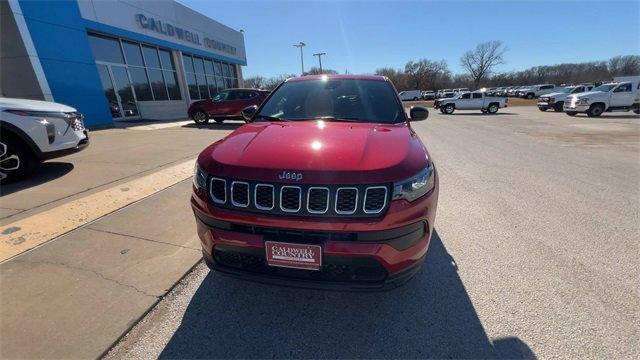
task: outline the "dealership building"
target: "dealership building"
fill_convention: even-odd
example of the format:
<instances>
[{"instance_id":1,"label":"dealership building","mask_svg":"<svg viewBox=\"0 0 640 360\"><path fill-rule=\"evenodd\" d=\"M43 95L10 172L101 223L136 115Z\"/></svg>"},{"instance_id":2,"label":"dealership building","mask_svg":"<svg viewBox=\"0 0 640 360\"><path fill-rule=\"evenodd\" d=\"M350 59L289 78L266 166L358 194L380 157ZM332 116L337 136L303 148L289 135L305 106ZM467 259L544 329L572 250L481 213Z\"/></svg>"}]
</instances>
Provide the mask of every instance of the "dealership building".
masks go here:
<instances>
[{"instance_id":1,"label":"dealership building","mask_svg":"<svg viewBox=\"0 0 640 360\"><path fill-rule=\"evenodd\" d=\"M75 107L84 114L87 125L91 127L108 126L117 121L141 119L158 120L186 118L188 106L192 101L209 98L226 88L242 86L242 66L247 64L243 34L174 1L124 0L76 0L60 1L4 0L0 2L0 96L54 101Z\"/></svg>"}]
</instances>

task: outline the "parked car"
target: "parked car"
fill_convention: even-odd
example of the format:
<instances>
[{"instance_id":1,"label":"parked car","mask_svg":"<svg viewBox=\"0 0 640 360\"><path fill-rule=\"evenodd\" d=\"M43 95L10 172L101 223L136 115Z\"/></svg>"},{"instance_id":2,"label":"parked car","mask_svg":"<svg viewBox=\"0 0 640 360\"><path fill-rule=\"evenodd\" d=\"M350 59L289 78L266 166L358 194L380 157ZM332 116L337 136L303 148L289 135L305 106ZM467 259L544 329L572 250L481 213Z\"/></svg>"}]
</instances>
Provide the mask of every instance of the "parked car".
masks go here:
<instances>
[{"instance_id":1,"label":"parked car","mask_svg":"<svg viewBox=\"0 0 640 360\"><path fill-rule=\"evenodd\" d=\"M452 96L454 94L453 89L443 89L438 91L438 97L436 98L441 98L448 97Z\"/></svg>"},{"instance_id":2,"label":"parked car","mask_svg":"<svg viewBox=\"0 0 640 360\"><path fill-rule=\"evenodd\" d=\"M572 95L566 99L563 107L566 114L570 116L574 116L579 113L585 113L590 117L596 117L605 112L610 112L619 111L624 112L633 111L637 114L640 114L640 100L640 76L614 77L614 82L601 85L588 92Z\"/></svg>"},{"instance_id":3,"label":"parked car","mask_svg":"<svg viewBox=\"0 0 640 360\"><path fill-rule=\"evenodd\" d=\"M201 100L193 102L190 106L188 110L189 117L197 124L207 124L211 118L217 123L222 123L227 119L243 119L241 113L244 108L251 105L260 105L268 95L268 91L256 89L246 89L239 88L235 89L227 89L222 91L211 99Z\"/></svg>"},{"instance_id":4,"label":"parked car","mask_svg":"<svg viewBox=\"0 0 640 360\"><path fill-rule=\"evenodd\" d=\"M436 95L434 91L423 91L422 94L422 99L425 100L434 100Z\"/></svg>"},{"instance_id":5,"label":"parked car","mask_svg":"<svg viewBox=\"0 0 640 360\"><path fill-rule=\"evenodd\" d=\"M523 88L518 90L518 96L523 98L530 99L536 98L542 95L553 92L556 87L552 84L541 84L539 85L535 85L528 87Z\"/></svg>"},{"instance_id":6,"label":"parked car","mask_svg":"<svg viewBox=\"0 0 640 360\"><path fill-rule=\"evenodd\" d=\"M244 114L248 123L205 149L197 159L191 202L206 264L218 274L277 284L330 289L381 290L395 288L415 275L424 261L433 229L438 195L438 175L432 159L424 145L411 128L411 122L427 119L428 109L417 106L411 107L408 116L392 84L385 76L325 75L287 79L261 106L246 107Z\"/></svg>"},{"instance_id":7,"label":"parked car","mask_svg":"<svg viewBox=\"0 0 640 360\"><path fill-rule=\"evenodd\" d=\"M438 100L434 103L434 107L440 110L443 114L453 114L455 110L479 110L484 113L494 114L501 108L508 107L508 99L503 97L498 97L488 96L486 92L479 91L460 94L452 98Z\"/></svg>"},{"instance_id":8,"label":"parked car","mask_svg":"<svg viewBox=\"0 0 640 360\"><path fill-rule=\"evenodd\" d=\"M405 91L402 91L398 94L402 102L403 101L416 101L421 99L422 95L421 91L419 90L409 90Z\"/></svg>"},{"instance_id":9,"label":"parked car","mask_svg":"<svg viewBox=\"0 0 640 360\"><path fill-rule=\"evenodd\" d=\"M83 121L83 115L74 108L58 103L33 100L10 98L0 98L0 183L6 183L21 180L33 172L42 161L67 155L82 150L88 146L89 142L88 132Z\"/></svg>"},{"instance_id":10,"label":"parked car","mask_svg":"<svg viewBox=\"0 0 640 360\"><path fill-rule=\"evenodd\" d=\"M525 86L515 86L513 87L507 91L507 96L511 97L515 97L518 96L518 91Z\"/></svg>"},{"instance_id":11,"label":"parked car","mask_svg":"<svg viewBox=\"0 0 640 360\"><path fill-rule=\"evenodd\" d=\"M555 111L559 112L563 111L563 107L565 99L572 94L584 93L593 89L593 85L580 85L576 86L568 86L560 89L556 92L550 93L539 97L538 102L538 107L540 111L545 111L551 108Z\"/></svg>"}]
</instances>

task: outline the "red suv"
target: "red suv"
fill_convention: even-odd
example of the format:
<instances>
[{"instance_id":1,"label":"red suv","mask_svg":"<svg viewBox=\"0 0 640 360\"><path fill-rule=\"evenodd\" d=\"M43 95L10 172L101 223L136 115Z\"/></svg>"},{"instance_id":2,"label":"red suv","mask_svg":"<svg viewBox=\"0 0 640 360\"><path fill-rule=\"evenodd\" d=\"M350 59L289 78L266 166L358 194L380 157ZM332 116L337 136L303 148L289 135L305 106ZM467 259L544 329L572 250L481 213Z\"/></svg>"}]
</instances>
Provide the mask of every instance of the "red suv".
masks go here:
<instances>
[{"instance_id":1,"label":"red suv","mask_svg":"<svg viewBox=\"0 0 640 360\"><path fill-rule=\"evenodd\" d=\"M422 107L412 107L407 115L393 85L385 76L322 75L293 78L282 83L260 106L251 106L242 111L247 123L223 139L207 147L197 158L191 202L206 263L220 273L270 283L334 289L375 290L392 288L405 282L417 272L425 258L434 224L438 194L438 176L431 157L409 122L428 118L428 110Z\"/></svg>"},{"instance_id":2,"label":"red suv","mask_svg":"<svg viewBox=\"0 0 640 360\"><path fill-rule=\"evenodd\" d=\"M268 95L269 91L254 89L228 89L220 92L214 98L210 99L197 101L191 104L188 110L189 117L194 120L197 124L205 124L209 122L209 119L213 119L217 123L223 123L225 119L242 119L242 111L245 107L253 105L259 106Z\"/></svg>"}]
</instances>

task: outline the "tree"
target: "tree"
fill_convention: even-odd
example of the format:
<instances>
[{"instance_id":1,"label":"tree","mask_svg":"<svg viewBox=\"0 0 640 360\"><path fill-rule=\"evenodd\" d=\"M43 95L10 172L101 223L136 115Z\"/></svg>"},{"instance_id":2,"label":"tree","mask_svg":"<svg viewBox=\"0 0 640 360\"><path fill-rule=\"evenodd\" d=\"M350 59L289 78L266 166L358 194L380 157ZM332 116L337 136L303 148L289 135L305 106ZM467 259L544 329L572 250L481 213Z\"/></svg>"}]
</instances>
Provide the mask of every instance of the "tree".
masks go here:
<instances>
[{"instance_id":1,"label":"tree","mask_svg":"<svg viewBox=\"0 0 640 360\"><path fill-rule=\"evenodd\" d=\"M244 86L248 88L260 89L264 87L267 81L266 77L261 76L257 75L244 79Z\"/></svg>"},{"instance_id":2,"label":"tree","mask_svg":"<svg viewBox=\"0 0 640 360\"><path fill-rule=\"evenodd\" d=\"M428 89L435 89L449 79L451 74L445 61L431 61L426 59L422 59L416 62L410 61L405 65L405 70L404 72L408 79L411 88L423 90Z\"/></svg>"},{"instance_id":3,"label":"tree","mask_svg":"<svg viewBox=\"0 0 640 360\"><path fill-rule=\"evenodd\" d=\"M263 88L266 90L272 91L273 90L278 86L285 80L292 77L296 77L296 75L294 74L283 74L281 75L269 78L265 81Z\"/></svg>"},{"instance_id":4,"label":"tree","mask_svg":"<svg viewBox=\"0 0 640 360\"><path fill-rule=\"evenodd\" d=\"M302 75L312 75L331 74L338 74L338 72L334 70L330 69L323 68L322 71L322 73L318 67L313 67L306 72Z\"/></svg>"},{"instance_id":5,"label":"tree","mask_svg":"<svg viewBox=\"0 0 640 360\"><path fill-rule=\"evenodd\" d=\"M475 49L466 52L460 59L462 67L467 71L474 81L475 88L478 88L482 80L489 76L496 66L504 63L503 56L505 52L505 49L500 41L492 41L477 45Z\"/></svg>"},{"instance_id":6,"label":"tree","mask_svg":"<svg viewBox=\"0 0 640 360\"><path fill-rule=\"evenodd\" d=\"M387 77L394 85L398 91L408 90L409 88L405 74L401 70L388 67L376 69L375 74L378 75Z\"/></svg>"},{"instance_id":7,"label":"tree","mask_svg":"<svg viewBox=\"0 0 640 360\"><path fill-rule=\"evenodd\" d=\"M625 56L618 56L614 57L609 60L608 65L609 72L611 77L619 76L632 75L636 75L640 74L640 56L636 55L627 55Z\"/></svg>"}]
</instances>

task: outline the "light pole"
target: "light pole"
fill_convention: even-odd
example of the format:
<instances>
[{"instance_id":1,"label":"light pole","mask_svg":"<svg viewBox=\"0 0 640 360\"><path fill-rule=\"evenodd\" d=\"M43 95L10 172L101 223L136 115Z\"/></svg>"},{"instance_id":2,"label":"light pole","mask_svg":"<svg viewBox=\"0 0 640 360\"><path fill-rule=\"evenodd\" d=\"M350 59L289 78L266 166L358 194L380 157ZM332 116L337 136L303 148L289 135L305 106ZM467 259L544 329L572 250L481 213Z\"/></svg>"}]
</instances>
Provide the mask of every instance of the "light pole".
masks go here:
<instances>
[{"instance_id":1,"label":"light pole","mask_svg":"<svg viewBox=\"0 0 640 360\"><path fill-rule=\"evenodd\" d=\"M322 66L321 57L327 54L324 52L320 52L322 53L317 53L313 54L313 56L317 56L319 61L319 67L321 75L323 73Z\"/></svg>"},{"instance_id":2,"label":"light pole","mask_svg":"<svg viewBox=\"0 0 640 360\"><path fill-rule=\"evenodd\" d=\"M298 47L300 50L301 67L302 73L301 71L301 75L302 77L304 73L304 69L303 52L303 47L307 45L303 42L300 42L297 44L292 45L295 47Z\"/></svg>"}]
</instances>

